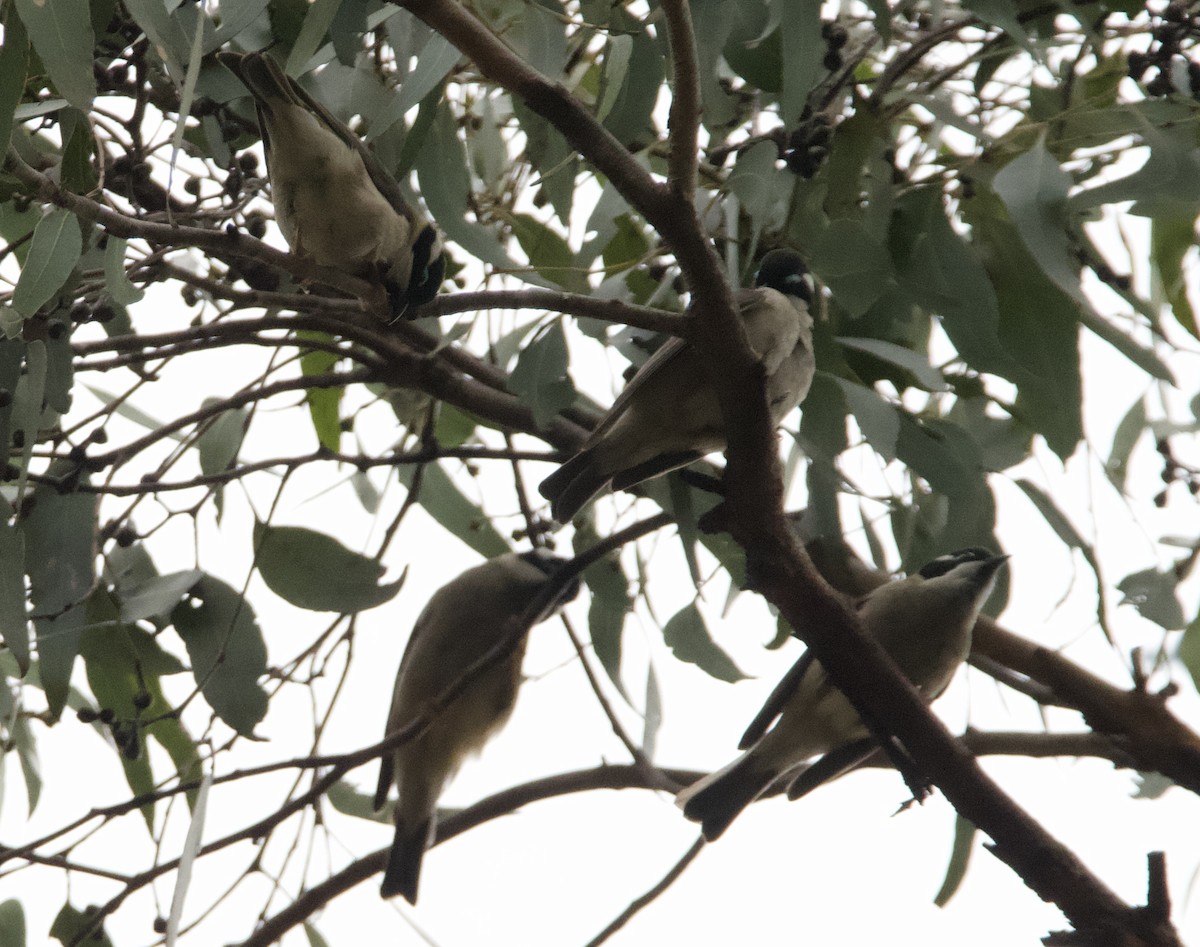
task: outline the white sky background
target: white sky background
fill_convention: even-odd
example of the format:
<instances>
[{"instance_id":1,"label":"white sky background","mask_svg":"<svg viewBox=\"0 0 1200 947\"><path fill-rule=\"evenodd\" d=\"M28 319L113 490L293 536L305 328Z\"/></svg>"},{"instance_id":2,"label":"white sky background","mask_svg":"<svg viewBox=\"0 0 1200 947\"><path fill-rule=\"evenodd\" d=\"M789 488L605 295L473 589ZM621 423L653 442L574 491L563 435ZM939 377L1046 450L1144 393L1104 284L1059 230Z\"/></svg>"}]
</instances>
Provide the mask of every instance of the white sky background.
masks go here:
<instances>
[{"instance_id":1,"label":"white sky background","mask_svg":"<svg viewBox=\"0 0 1200 947\"><path fill-rule=\"evenodd\" d=\"M894 772L855 773L793 805L777 800L756 804L659 899L610 943L753 943L983 945L1029 943L1066 922L978 844L965 886L945 910L932 906L949 855L954 813L938 793L924 806L890 817L907 793ZM333 947L361 941L419 945L409 915L439 944L582 945L665 873L697 836L666 795L634 790L575 795L536 804L456 838L427 855L418 909L378 900L376 878L335 901L315 923ZM1122 654L1114 654L1095 625L1094 580L1079 556L1066 551L1008 477L1027 476L1047 489L1084 535L1096 540L1114 606L1116 581L1130 572L1170 562L1159 537L1200 533L1198 507L1177 484L1165 511L1152 507L1162 461L1144 439L1130 463L1131 503L1118 498L1082 448L1063 473L1045 450L1018 470L994 476L1004 550L1011 554L1012 595L1002 623L1126 687L1121 656L1136 644L1153 654L1164 635L1127 606L1111 610ZM1176 788L1156 802L1132 801L1133 776L1099 761L984 759L985 768L1129 904L1145 901L1147 851L1166 850L1177 924L1185 939L1200 939L1200 919L1184 905L1188 884L1200 861L1200 799ZM801 646L766 653L775 623L755 596L743 595L725 620L718 617L727 585L721 577L705 593L711 630L753 680L727 686L672 658L643 610L626 625L624 680L640 707L648 658L654 662L665 704L657 763L705 769L727 763L744 728ZM625 758L584 679L560 625L552 620L534 632L525 668L528 680L510 725L458 779L442 801L454 807L533 778ZM381 738L393 676L409 630L430 591L480 560L416 509L388 553L389 578L409 567L408 581L396 600L359 617L350 677L320 748L325 754L356 749ZM45 786L38 812L27 822L23 787L11 764L0 819L0 839L11 846L41 835L93 808L129 798L115 751L67 713L59 727L38 730ZM292 478L274 520L334 534L352 548L372 550L379 537L347 484L321 496L334 472L324 463ZM176 364L136 403L165 420L194 409L205 396L227 394L266 362L263 351L227 349ZM390 841L391 828L345 817L324 806L328 835L305 814L293 866L265 913L272 916L301 888L299 866L308 861L307 884ZM1116 426L1146 379L1100 341L1083 335L1086 427L1093 447L1106 456ZM953 727L1038 730L1042 723L1032 703L973 671L961 674L937 708ZM66 896L77 908L112 897L117 885L75 872L68 893L58 868L31 868L0 881L0 899L19 898L27 909L28 944L39 944ZM258 743L243 742L221 758L219 773L307 753L314 710L304 689L290 686L273 700ZM250 567L250 518L242 486L230 485L220 527L207 509L200 519L201 566L239 588ZM214 788L204 839L215 839L276 809L295 776L287 774ZM275 666L297 653L329 619L282 604L255 577L249 590ZM140 816L133 813L72 851L72 860L133 873L152 863L153 852ZM301 453L316 446L304 411L278 412L273 402L256 415L242 460ZM222 944L244 939L272 884L262 875L245 883L193 936L193 944ZM693 596L674 535L666 530L651 540L655 612L663 622ZM184 917L189 924L223 893L252 856L248 842L198 862ZM157 887L158 905L143 893L130 900L106 926L118 947L156 942L151 921L169 910L172 875ZM159 291L133 311L140 332L187 322L175 291ZM172 550L153 545L160 572L194 566L191 523L179 516L171 525ZM519 525L507 464L493 464L485 479L488 513L515 514L500 527ZM1197 378L1194 340L1174 366L1181 383L1177 420ZM381 405L367 426L370 450L387 448L395 423ZM1200 702L1189 679L1170 706L1193 727L1200 727ZM260 516L269 508L277 480L263 473L246 482ZM268 843L263 859L272 869L295 837L295 818ZM174 856L186 829L186 809L179 804L163 857ZM377 768L370 764L349 777L366 792L372 790ZM1051 729L1084 729L1074 714L1055 712ZM641 722L608 689L631 733L641 735ZM115 445L138 429L117 419L108 427ZM320 705L333 690L338 661L316 688ZM186 719L193 735L203 731L208 711L196 707ZM567 610L579 630L587 629L583 596ZM79 381L121 391L117 378L82 376ZM551 466L526 465L527 482L534 485ZM1185 613L1195 612L1196 581L1183 594ZM151 746L156 774L170 771L164 754ZM156 522L148 507L134 520L143 531ZM576 379L604 401L599 379ZM392 484L387 509L394 510L403 493ZM172 509L188 505L183 496L167 495ZM307 943L299 928L284 943Z\"/></svg>"}]
</instances>

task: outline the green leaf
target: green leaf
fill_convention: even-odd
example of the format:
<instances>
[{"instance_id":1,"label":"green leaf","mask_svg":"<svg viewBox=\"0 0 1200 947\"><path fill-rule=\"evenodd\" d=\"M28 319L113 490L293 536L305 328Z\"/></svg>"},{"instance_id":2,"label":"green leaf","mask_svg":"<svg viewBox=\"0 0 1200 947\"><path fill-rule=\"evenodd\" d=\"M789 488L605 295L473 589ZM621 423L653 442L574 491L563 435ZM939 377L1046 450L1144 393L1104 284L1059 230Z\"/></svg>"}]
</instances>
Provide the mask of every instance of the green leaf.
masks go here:
<instances>
[{"instance_id":1,"label":"green leaf","mask_svg":"<svg viewBox=\"0 0 1200 947\"><path fill-rule=\"evenodd\" d=\"M956 813L955 822L955 832L951 856L943 883L933 902L939 907L945 907L957 892L965 878L975 837L978 831L975 825Z\"/></svg>"},{"instance_id":2,"label":"green leaf","mask_svg":"<svg viewBox=\"0 0 1200 947\"><path fill-rule=\"evenodd\" d=\"M633 602L628 590L629 583L621 564L619 554L614 552L593 564L581 576L590 593L588 620L590 637L594 652L609 678L625 699L630 700L620 676L622 653L622 638L625 621ZM572 546L577 554L595 545L601 537L596 533L593 518L587 516L577 522Z\"/></svg>"},{"instance_id":3,"label":"green leaf","mask_svg":"<svg viewBox=\"0 0 1200 947\"><path fill-rule=\"evenodd\" d=\"M538 285L547 285L543 279L534 277L508 255L496 234L488 228L472 222L468 206L473 199L465 149L459 137L456 120L448 105L439 106L434 102L433 118L423 145L416 156L415 165L421 194L434 218L448 240L458 244L467 253L500 270L520 273L523 278Z\"/></svg>"},{"instance_id":4,"label":"green leaf","mask_svg":"<svg viewBox=\"0 0 1200 947\"><path fill-rule=\"evenodd\" d=\"M463 56L458 49L440 34L434 31L419 54L415 66L405 78L399 90L390 97L384 108L375 112L370 116L369 129L364 141L372 142L404 117L409 110L420 103L425 97L441 89L442 83Z\"/></svg>"},{"instance_id":5,"label":"green leaf","mask_svg":"<svg viewBox=\"0 0 1200 947\"><path fill-rule=\"evenodd\" d=\"M53 922L50 931L50 936L58 940L66 947L85 944L89 947L113 947L112 942L104 931L102 923L94 921L97 908L91 908L80 911L74 908L69 903L64 905Z\"/></svg>"},{"instance_id":6,"label":"green leaf","mask_svg":"<svg viewBox=\"0 0 1200 947\"><path fill-rule=\"evenodd\" d=\"M526 214L513 214L512 219L513 233L533 268L545 279L571 292L588 293L587 279L576 263L574 254L566 240L547 225Z\"/></svg>"},{"instance_id":7,"label":"green leaf","mask_svg":"<svg viewBox=\"0 0 1200 947\"><path fill-rule=\"evenodd\" d=\"M664 641L678 659L695 665L716 679L732 683L746 677L712 638L698 609L693 603L678 611L663 628Z\"/></svg>"},{"instance_id":8,"label":"green leaf","mask_svg":"<svg viewBox=\"0 0 1200 947\"><path fill-rule=\"evenodd\" d=\"M17 752L26 786L27 812L31 817L37 806L42 786L42 780L37 752L36 739L27 716L21 714L13 723L10 733L10 739ZM0 943L7 943L1 939Z\"/></svg>"},{"instance_id":9,"label":"green leaf","mask_svg":"<svg viewBox=\"0 0 1200 947\"><path fill-rule=\"evenodd\" d=\"M853 220L834 220L815 241L810 262L814 273L831 289L839 304L852 316L862 315L883 293L892 278L891 259L886 249L872 237L862 224Z\"/></svg>"},{"instance_id":10,"label":"green leaf","mask_svg":"<svg viewBox=\"0 0 1200 947\"><path fill-rule=\"evenodd\" d=\"M900 432L900 418L896 409L872 389L843 379L837 378L848 407L853 414L864 436L873 449L888 462L896 459L896 449Z\"/></svg>"},{"instance_id":11,"label":"green leaf","mask_svg":"<svg viewBox=\"0 0 1200 947\"><path fill-rule=\"evenodd\" d=\"M80 110L89 112L96 90L93 69L93 49L95 42L87 0L16 0L16 6L32 44L58 92Z\"/></svg>"},{"instance_id":12,"label":"green leaf","mask_svg":"<svg viewBox=\"0 0 1200 947\"><path fill-rule=\"evenodd\" d=\"M578 156L558 130L546 119L531 110L521 99L514 97L511 101L513 113L526 137L526 154L532 167L541 174L543 192L565 229L569 226L569 219L574 197L574 186L578 164Z\"/></svg>"},{"instance_id":13,"label":"green leaf","mask_svg":"<svg viewBox=\"0 0 1200 947\"><path fill-rule=\"evenodd\" d=\"M606 39L604 54L602 58L602 74L598 99L595 108L595 117L602 122L606 119L624 86L633 49L633 38L627 35L610 35Z\"/></svg>"},{"instance_id":14,"label":"green leaf","mask_svg":"<svg viewBox=\"0 0 1200 947\"><path fill-rule=\"evenodd\" d=\"M30 637L29 622L26 608L24 574L25 566L25 551L23 533L11 525L6 516L0 516L0 637L15 659L23 677L28 672L30 665Z\"/></svg>"},{"instance_id":15,"label":"green leaf","mask_svg":"<svg viewBox=\"0 0 1200 947\"><path fill-rule=\"evenodd\" d=\"M610 133L631 151L639 151L658 138L653 117L664 78L664 59L657 41L649 33L644 23L620 6L611 7L613 29L624 31L632 42L623 81L603 123ZM570 165L571 174L561 173L566 182L573 183L576 163ZM565 220L559 210L560 219Z\"/></svg>"},{"instance_id":16,"label":"green leaf","mask_svg":"<svg viewBox=\"0 0 1200 947\"><path fill-rule=\"evenodd\" d=\"M1147 423L1144 398L1140 396L1131 406L1117 426L1108 459L1105 465L1105 472L1116 489L1123 494L1125 490L1125 480L1128 469L1128 461L1137 442L1146 431Z\"/></svg>"},{"instance_id":17,"label":"green leaf","mask_svg":"<svg viewBox=\"0 0 1200 947\"><path fill-rule=\"evenodd\" d=\"M420 471L418 502L434 520L485 558L491 558L509 551L510 547L480 508L463 494L440 464L406 465L398 470L398 480L411 490L414 486L418 471Z\"/></svg>"},{"instance_id":18,"label":"green leaf","mask_svg":"<svg viewBox=\"0 0 1200 947\"><path fill-rule=\"evenodd\" d=\"M257 568L270 589L291 604L310 610L349 614L374 608L392 599L403 584L404 576L390 583L379 584L386 568L375 560L349 550L334 538L302 527L278 527L256 523L254 529Z\"/></svg>"},{"instance_id":19,"label":"green leaf","mask_svg":"<svg viewBox=\"0 0 1200 947\"><path fill-rule=\"evenodd\" d=\"M340 404L345 391L343 386L322 388L308 388L305 393L305 399L309 406L310 414L320 445L333 452L339 452L341 444ZM300 359L302 373L305 378L309 378L329 374L340 359L336 354L323 350L312 350L303 352ZM304 330L297 334L300 341L320 341L326 343L334 343L333 337L327 334Z\"/></svg>"},{"instance_id":20,"label":"green leaf","mask_svg":"<svg viewBox=\"0 0 1200 947\"><path fill-rule=\"evenodd\" d=\"M782 226L786 212L786 201L790 194L790 188L785 185L785 171L776 167L778 159L778 147L772 142L763 141L738 154L737 160L726 181L726 188L737 197L742 207L753 223L753 233L756 237L765 229L778 229Z\"/></svg>"},{"instance_id":21,"label":"green leaf","mask_svg":"<svg viewBox=\"0 0 1200 947\"><path fill-rule=\"evenodd\" d=\"M137 287L129 280L125 269L124 262L127 240L109 235L104 257L104 268L106 289L115 302L128 306L141 301L144 296L144 291Z\"/></svg>"},{"instance_id":22,"label":"green leaf","mask_svg":"<svg viewBox=\"0 0 1200 947\"><path fill-rule=\"evenodd\" d=\"M14 899L10 899L0 904L0 942L8 947L25 947L25 921L22 903Z\"/></svg>"},{"instance_id":23,"label":"green leaf","mask_svg":"<svg viewBox=\"0 0 1200 947\"><path fill-rule=\"evenodd\" d=\"M568 372L569 361L566 340L561 320L554 320L521 351L509 380L509 387L533 412L535 424L541 429L547 428L559 412L571 406L576 399L576 392Z\"/></svg>"},{"instance_id":24,"label":"green leaf","mask_svg":"<svg viewBox=\"0 0 1200 947\"><path fill-rule=\"evenodd\" d=\"M778 18L781 35L781 57L783 65L783 80L780 101L781 111L787 122L798 119L807 102L808 94L815 84L820 73L823 43L820 28L821 0L772 0L772 15Z\"/></svg>"},{"instance_id":25,"label":"green leaf","mask_svg":"<svg viewBox=\"0 0 1200 947\"><path fill-rule=\"evenodd\" d=\"M306 921L303 925L303 928L309 943L309 947L329 947L328 941L324 938L312 923Z\"/></svg>"},{"instance_id":26,"label":"green leaf","mask_svg":"<svg viewBox=\"0 0 1200 947\"><path fill-rule=\"evenodd\" d=\"M197 751L163 696L159 679L160 675L180 673L186 670L179 660L162 649L154 637L142 629L119 622L115 603L107 592L100 590L90 597L88 611L89 625L81 635L80 654L86 669L89 687L99 707L113 714L113 736L118 738L119 757L128 783L134 796L150 792L156 784L149 756L141 742L151 735L169 747L182 734L194 762L198 766ZM149 831L154 832L154 807L153 803L141 806L141 813ZM154 720L153 724L144 727L140 722L145 719Z\"/></svg>"},{"instance_id":27,"label":"green leaf","mask_svg":"<svg viewBox=\"0 0 1200 947\"><path fill-rule=\"evenodd\" d=\"M1103 594L1104 582L1094 547L1082 537L1050 497L1036 485L1026 479L1018 479L1014 482L1026 495L1051 528L1065 544L1080 551L1091 568L1096 578L1098 594L1097 620L1109 641L1113 639L1108 626Z\"/></svg>"},{"instance_id":28,"label":"green leaf","mask_svg":"<svg viewBox=\"0 0 1200 947\"><path fill-rule=\"evenodd\" d=\"M944 391L948 387L941 373L929 363L927 356L887 341L875 339L850 337L840 337L836 340L844 346L868 353L912 373L920 385L930 391Z\"/></svg>"},{"instance_id":29,"label":"green leaf","mask_svg":"<svg viewBox=\"0 0 1200 947\"><path fill-rule=\"evenodd\" d=\"M300 32L288 56L285 71L293 77L301 75L310 60L325 40L331 25L343 0L315 0L309 7Z\"/></svg>"},{"instance_id":30,"label":"green leaf","mask_svg":"<svg viewBox=\"0 0 1200 947\"><path fill-rule=\"evenodd\" d=\"M173 622L187 648L196 681L204 697L218 717L240 734L252 737L254 728L265 716L268 701L267 692L257 683L266 673L266 648L251 606L234 588L211 576L205 576L193 590L193 599L178 606L172 614Z\"/></svg>"},{"instance_id":31,"label":"green leaf","mask_svg":"<svg viewBox=\"0 0 1200 947\"><path fill-rule=\"evenodd\" d=\"M127 623L150 619L166 619L174 609L205 574L200 570L186 570L160 576L156 575L124 591L120 605L120 620Z\"/></svg>"},{"instance_id":32,"label":"green leaf","mask_svg":"<svg viewBox=\"0 0 1200 947\"><path fill-rule=\"evenodd\" d=\"M998 172L993 181L993 189L1004 203L1034 262L1059 289L1081 304L1088 305L1080 284L1080 266L1067 230L1066 202L1072 180L1045 146L1044 134L1031 148Z\"/></svg>"},{"instance_id":33,"label":"green leaf","mask_svg":"<svg viewBox=\"0 0 1200 947\"><path fill-rule=\"evenodd\" d=\"M1079 349L1079 305L1045 277L1011 223L979 206L970 216L976 240L988 262L1002 316L999 334L1006 350L1012 355L1019 369L1006 375L1018 385L1018 397L1013 414L1044 437L1051 449L1063 459L1071 455L1082 437L1082 390Z\"/></svg>"},{"instance_id":34,"label":"green leaf","mask_svg":"<svg viewBox=\"0 0 1200 947\"><path fill-rule=\"evenodd\" d=\"M10 142L15 110L23 94L26 77L29 52L28 38L23 24L14 5L10 4L4 12L4 30L3 43L0 47L0 153L6 153Z\"/></svg>"},{"instance_id":35,"label":"green leaf","mask_svg":"<svg viewBox=\"0 0 1200 947\"><path fill-rule=\"evenodd\" d=\"M234 408L222 412L211 420L200 434L196 442L201 470L204 475L210 476L222 473L230 468L236 460L245 436L249 421L249 414L245 408ZM216 398L205 398L201 407L207 407L221 400ZM310 390L308 396L316 393Z\"/></svg>"},{"instance_id":36,"label":"green leaf","mask_svg":"<svg viewBox=\"0 0 1200 947\"><path fill-rule=\"evenodd\" d=\"M85 602L94 582L95 539L98 495L92 494L58 494L53 488L41 485L34 492L34 509L19 525L24 538L38 650L39 669L51 716L57 718L64 707L81 634L85 624Z\"/></svg>"},{"instance_id":37,"label":"green leaf","mask_svg":"<svg viewBox=\"0 0 1200 947\"><path fill-rule=\"evenodd\" d=\"M82 237L78 221L74 215L64 209L55 209L46 214L35 227L28 258L20 274L12 299L12 307L26 317L30 317L62 287L80 258L82 251Z\"/></svg>"},{"instance_id":38,"label":"green leaf","mask_svg":"<svg viewBox=\"0 0 1200 947\"><path fill-rule=\"evenodd\" d=\"M1189 623L1180 640L1177 656L1191 675L1195 688L1200 692L1200 616L1198 616Z\"/></svg>"},{"instance_id":39,"label":"green leaf","mask_svg":"<svg viewBox=\"0 0 1200 947\"><path fill-rule=\"evenodd\" d=\"M663 713L661 695L653 663L649 663L647 670L647 675L645 699L644 723L642 741L642 750L648 760L653 760L657 746L657 737L663 721Z\"/></svg>"},{"instance_id":40,"label":"green leaf","mask_svg":"<svg viewBox=\"0 0 1200 947\"><path fill-rule=\"evenodd\" d=\"M1188 298L1183 262L1185 256L1196 244L1194 214L1172 216L1165 215L1156 217L1151 221L1151 262L1157 280L1177 322L1194 337L1200 337L1194 310Z\"/></svg>"},{"instance_id":41,"label":"green leaf","mask_svg":"<svg viewBox=\"0 0 1200 947\"><path fill-rule=\"evenodd\" d=\"M65 142L60 167L61 185L66 189L78 194L87 194L97 188L98 182L94 165L94 132L85 115L77 109L69 108L62 111L59 116L61 133Z\"/></svg>"},{"instance_id":42,"label":"green leaf","mask_svg":"<svg viewBox=\"0 0 1200 947\"><path fill-rule=\"evenodd\" d=\"M382 824L392 824L393 814L387 806L376 812L373 805L373 795L362 792L344 780L339 780L329 787L325 794L326 799L336 811L354 817Z\"/></svg>"},{"instance_id":43,"label":"green leaf","mask_svg":"<svg viewBox=\"0 0 1200 947\"><path fill-rule=\"evenodd\" d=\"M1170 631L1183 628L1186 622L1177 594L1178 578L1173 570L1160 571L1155 569L1146 569L1126 576L1116 586L1125 596L1121 604L1132 604L1143 617Z\"/></svg>"}]
</instances>

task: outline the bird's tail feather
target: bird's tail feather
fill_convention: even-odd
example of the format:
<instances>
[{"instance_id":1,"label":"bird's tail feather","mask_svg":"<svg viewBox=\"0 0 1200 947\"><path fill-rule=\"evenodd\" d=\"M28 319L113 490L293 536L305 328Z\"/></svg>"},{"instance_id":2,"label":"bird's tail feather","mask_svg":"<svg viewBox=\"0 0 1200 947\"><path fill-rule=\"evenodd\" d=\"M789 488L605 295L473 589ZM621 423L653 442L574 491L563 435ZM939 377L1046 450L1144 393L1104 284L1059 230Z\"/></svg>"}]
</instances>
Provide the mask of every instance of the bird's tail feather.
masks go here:
<instances>
[{"instance_id":1,"label":"bird's tail feather","mask_svg":"<svg viewBox=\"0 0 1200 947\"><path fill-rule=\"evenodd\" d=\"M551 501L552 514L559 523L567 523L598 493L607 485L610 476L598 472L594 466L594 460L591 450L583 450L568 460L542 482L538 489L542 496Z\"/></svg>"},{"instance_id":2,"label":"bird's tail feather","mask_svg":"<svg viewBox=\"0 0 1200 947\"><path fill-rule=\"evenodd\" d=\"M770 786L776 775L773 771L760 769L752 755L747 753L725 767L703 778L680 792L676 798L676 803L690 820L701 823L702 831L708 842L717 839L740 813Z\"/></svg>"},{"instance_id":3,"label":"bird's tail feather","mask_svg":"<svg viewBox=\"0 0 1200 947\"><path fill-rule=\"evenodd\" d=\"M393 844L389 854L381 886L381 896L385 898L401 895L411 904L416 905L421 867L424 854L429 842L432 829L432 820L426 820L416 825L410 825L398 820L396 826Z\"/></svg>"}]
</instances>

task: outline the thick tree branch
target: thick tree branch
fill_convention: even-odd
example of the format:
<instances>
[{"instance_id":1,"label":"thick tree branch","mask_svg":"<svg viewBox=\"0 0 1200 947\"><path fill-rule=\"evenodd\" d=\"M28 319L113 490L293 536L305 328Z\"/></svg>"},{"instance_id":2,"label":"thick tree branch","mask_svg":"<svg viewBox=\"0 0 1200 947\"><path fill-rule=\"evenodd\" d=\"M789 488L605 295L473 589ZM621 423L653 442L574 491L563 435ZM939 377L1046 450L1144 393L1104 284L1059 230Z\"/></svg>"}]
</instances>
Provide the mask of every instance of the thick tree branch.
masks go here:
<instances>
[{"instance_id":1,"label":"thick tree branch","mask_svg":"<svg viewBox=\"0 0 1200 947\"><path fill-rule=\"evenodd\" d=\"M693 200L697 179L699 114L701 106L697 55L692 17L688 0L663 0L661 6L665 16L673 66L672 98L668 119L669 151L669 185L676 195L689 203Z\"/></svg>"}]
</instances>

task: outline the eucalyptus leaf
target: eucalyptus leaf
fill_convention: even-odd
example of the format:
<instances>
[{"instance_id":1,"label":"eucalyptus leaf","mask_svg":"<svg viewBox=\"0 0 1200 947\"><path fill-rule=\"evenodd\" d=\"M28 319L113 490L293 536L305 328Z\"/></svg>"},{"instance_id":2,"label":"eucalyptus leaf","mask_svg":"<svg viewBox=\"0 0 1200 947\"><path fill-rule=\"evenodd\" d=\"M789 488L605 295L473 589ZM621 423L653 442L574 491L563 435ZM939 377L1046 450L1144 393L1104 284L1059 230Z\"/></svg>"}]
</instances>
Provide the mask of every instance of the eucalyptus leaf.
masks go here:
<instances>
[{"instance_id":1,"label":"eucalyptus leaf","mask_svg":"<svg viewBox=\"0 0 1200 947\"><path fill-rule=\"evenodd\" d=\"M22 269L12 297L12 307L26 317L32 316L62 287L80 258L82 251L82 237L78 219L67 210L57 209L49 212L40 220L34 230L32 242L26 264Z\"/></svg>"},{"instance_id":2,"label":"eucalyptus leaf","mask_svg":"<svg viewBox=\"0 0 1200 947\"><path fill-rule=\"evenodd\" d=\"M240 734L252 737L255 727L266 715L268 695L259 682L266 674L267 651L251 605L234 588L211 576L205 576L193 589L192 598L176 607L172 614L174 625L186 645L195 679L205 699L219 718Z\"/></svg>"},{"instance_id":3,"label":"eucalyptus leaf","mask_svg":"<svg viewBox=\"0 0 1200 947\"><path fill-rule=\"evenodd\" d=\"M389 583L380 583L386 568L375 560L349 550L334 538L306 528L272 526L256 522L254 529L257 568L270 589L293 605L310 610L349 614L371 609L391 600L402 586L404 577Z\"/></svg>"},{"instance_id":4,"label":"eucalyptus leaf","mask_svg":"<svg viewBox=\"0 0 1200 947\"><path fill-rule=\"evenodd\" d=\"M693 603L683 608L672 617L663 628L664 641L679 660L695 665L716 679L733 683L746 677L723 650L713 640L697 607Z\"/></svg>"}]
</instances>

